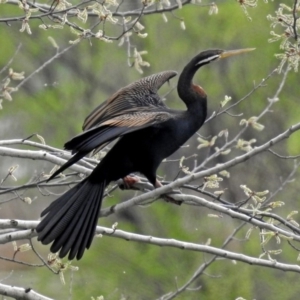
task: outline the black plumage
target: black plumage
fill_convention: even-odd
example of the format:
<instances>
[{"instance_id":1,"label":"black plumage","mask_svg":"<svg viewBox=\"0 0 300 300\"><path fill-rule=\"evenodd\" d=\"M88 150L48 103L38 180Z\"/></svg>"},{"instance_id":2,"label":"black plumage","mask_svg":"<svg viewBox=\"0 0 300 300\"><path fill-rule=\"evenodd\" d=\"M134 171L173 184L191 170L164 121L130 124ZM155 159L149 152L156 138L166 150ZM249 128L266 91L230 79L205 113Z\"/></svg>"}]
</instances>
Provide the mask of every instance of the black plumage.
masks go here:
<instances>
[{"instance_id":1,"label":"black plumage","mask_svg":"<svg viewBox=\"0 0 300 300\"><path fill-rule=\"evenodd\" d=\"M102 147L118 137L119 140L100 162L90 175L52 203L42 212L41 216L45 216L37 227L38 239L44 244L52 243L51 252L59 252L60 257L68 256L70 260L74 258L80 259L86 248L90 247L94 235L105 187L111 182L124 177L133 172L140 172L156 187L158 186L156 178L156 171L162 160L169 156L188 140L204 123L207 113L207 95L200 86L193 84L193 78L197 70L202 66L218 59L252 50L251 48L231 51L215 50L209 50L202 52L193 58L186 66L180 75L177 87L179 97L183 100L187 107L186 111L179 111L168 108L162 101L156 92L167 81L176 75L176 71L166 71L143 78L121 89L100 105L86 118L83 127L84 132L76 136L65 144L65 149L71 150L74 156L52 175L51 179L92 151L97 151Z\"/></svg>"}]
</instances>

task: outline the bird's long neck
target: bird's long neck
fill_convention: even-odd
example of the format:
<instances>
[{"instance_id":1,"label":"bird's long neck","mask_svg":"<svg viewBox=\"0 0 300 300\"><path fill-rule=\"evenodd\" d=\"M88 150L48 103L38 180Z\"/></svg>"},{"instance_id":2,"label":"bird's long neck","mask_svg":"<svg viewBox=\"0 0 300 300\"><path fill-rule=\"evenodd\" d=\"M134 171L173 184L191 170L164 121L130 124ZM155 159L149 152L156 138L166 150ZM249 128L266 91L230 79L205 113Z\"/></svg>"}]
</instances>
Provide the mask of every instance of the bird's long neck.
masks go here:
<instances>
[{"instance_id":1,"label":"bird's long neck","mask_svg":"<svg viewBox=\"0 0 300 300\"><path fill-rule=\"evenodd\" d=\"M194 122L195 126L201 126L204 122L206 118L207 114L207 96L203 89L199 86L193 84L193 78L200 66L195 66L195 62L192 60L184 69L180 75L177 87L178 94L180 98L184 101L187 107L187 111L186 113L187 117L191 123Z\"/></svg>"}]
</instances>

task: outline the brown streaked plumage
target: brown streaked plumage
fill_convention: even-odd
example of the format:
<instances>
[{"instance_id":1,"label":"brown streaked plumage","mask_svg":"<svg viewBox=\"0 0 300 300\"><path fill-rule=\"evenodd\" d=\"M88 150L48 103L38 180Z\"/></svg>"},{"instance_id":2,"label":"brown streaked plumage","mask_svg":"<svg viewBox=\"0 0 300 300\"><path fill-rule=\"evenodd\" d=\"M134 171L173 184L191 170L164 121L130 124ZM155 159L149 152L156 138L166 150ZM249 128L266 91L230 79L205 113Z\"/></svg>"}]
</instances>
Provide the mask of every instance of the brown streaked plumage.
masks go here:
<instances>
[{"instance_id":1,"label":"brown streaked plumage","mask_svg":"<svg viewBox=\"0 0 300 300\"><path fill-rule=\"evenodd\" d=\"M84 132L76 136L65 144L65 148L76 154L51 176L51 179L89 153L119 137L118 141L100 162L90 175L52 203L42 212L41 216L45 216L37 227L38 239L44 244L52 243L51 252L59 252L60 257L68 256L70 260L74 258L80 259L86 249L90 247L94 235L105 187L112 181L122 178L133 172L141 172L156 187L160 186L156 179L156 171L162 160L170 155L182 145L201 127L205 120L207 112L207 98L203 89L199 86L193 84L193 76L201 66L222 58L246 52L254 49L232 50L234 51L212 50L204 51L195 56L185 67L181 73L177 86L178 96L186 103L187 110L181 111L173 110L165 106L157 93L158 89L167 81L178 73L171 71L166 71L143 78L119 90L106 101L100 105L86 118L83 126Z\"/></svg>"},{"instance_id":2,"label":"brown streaked plumage","mask_svg":"<svg viewBox=\"0 0 300 300\"><path fill-rule=\"evenodd\" d=\"M145 109L148 110L162 107L166 107L157 94L158 89L167 81L178 74L174 71L166 71L143 78L121 89L114 94L107 100L94 109L85 120L83 126L83 130L87 130L95 126L100 124L108 118L128 113L141 112Z\"/></svg>"}]
</instances>

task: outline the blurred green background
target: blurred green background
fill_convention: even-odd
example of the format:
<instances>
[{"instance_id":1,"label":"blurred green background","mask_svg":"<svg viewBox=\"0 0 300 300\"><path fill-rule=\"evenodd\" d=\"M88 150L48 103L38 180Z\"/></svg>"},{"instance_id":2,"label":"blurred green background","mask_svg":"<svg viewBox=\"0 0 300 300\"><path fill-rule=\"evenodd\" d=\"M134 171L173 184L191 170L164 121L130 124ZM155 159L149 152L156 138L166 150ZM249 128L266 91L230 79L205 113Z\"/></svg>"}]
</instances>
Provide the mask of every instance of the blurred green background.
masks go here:
<instances>
[{"instance_id":1,"label":"blurred green background","mask_svg":"<svg viewBox=\"0 0 300 300\"><path fill-rule=\"evenodd\" d=\"M148 54L142 57L152 65L144 70L144 76L165 70L181 70L190 59L202 50L211 48L232 49L255 47L256 51L206 66L195 76L195 82L203 86L209 96L209 115L218 108L225 95L230 95L235 102L244 96L280 63L273 55L279 52L279 43L268 44L270 25L265 16L273 14L278 2L265 3L261 0L257 8L249 10L251 23L235 1L216 1L220 12L216 15L208 16L208 7L187 5L173 14L185 20L186 30L180 29L180 21L167 12L168 23L164 22L161 15L147 15L140 20L149 36L145 40L133 35L130 42L140 50L147 50ZM13 97L11 102L4 100L0 123L1 139L25 138L35 132L44 137L47 144L61 148L65 142L80 131L85 116L96 106L121 87L142 77L134 68L128 68L126 44L118 48L117 43L108 43L92 40L92 47L88 40L83 40L28 81ZM68 299L72 289L72 299L86 299L102 295L107 299L156 299L169 292L173 292L190 278L201 264L210 259L210 255L171 248L164 248L107 237L95 239L90 250L86 252L82 261L72 263L80 268L72 274L66 271L66 286L62 285L59 278L45 268L31 268L1 261L0 266L1 279L14 270L11 276L3 282L24 287L29 286L39 292L55 299ZM239 222L226 216L218 219L206 216L212 211L200 207L174 206L160 200L146 207L136 207L124 212L99 220L99 224L110 227L117 221L119 229L131 231L137 233L204 244L211 237L213 246L220 247L228 235L238 226ZM235 299L240 296L246 299L299 299L299 275L251 266L226 260L218 260L190 287L202 289L183 292L177 299ZM76 36L67 29L42 31L38 27L40 20L34 20L30 22L32 36L19 32L21 22L0 23L0 69L5 66L20 44L22 45L11 66L17 72L24 71L27 76L57 52L48 40L49 36L53 37L62 50ZM223 180L222 187L228 189L224 197L233 203L244 198L240 185L244 184L257 191L267 190L274 191L293 168L293 161L279 161L270 154L266 153L230 170L232 178ZM291 72L278 102L272 107L273 111L259 121L267 127L262 133L249 129L242 138L247 139L256 138L259 144L274 136L299 120L299 75ZM205 137L214 136L227 127L232 137L240 130L239 120L260 114L276 91L283 75L274 75L265 86L259 89L244 102L231 112L235 114L243 113L243 117L235 118L225 115L211 121L201 129L200 134ZM1 205L0 218L38 219L40 212L54 197L44 196L35 188L25 193L35 200L31 206L16 201ZM0 157L0 174L2 179L11 165L20 164L17 173L18 182L7 181L7 185L21 184L43 171L47 173L53 167L51 163L4 157ZM243 239L250 226L245 226L230 245L229 250L257 257L261 254L259 231L255 229L248 242ZM295 184L290 186L275 199L287 202L279 214L285 217L290 211L298 209L299 187ZM276 147L280 154L294 155L300 152L299 133ZM207 154L207 149L195 150L197 144L196 135L188 143L190 147L181 149L171 157L175 159L197 152L199 163ZM284 262L296 263L297 254L284 242L280 245L267 245L271 249L282 248L283 252L277 259ZM163 163L158 173L171 181L178 174L179 163ZM104 207L123 201L136 194L132 191L117 191L104 201ZM0 18L20 15L20 8L7 4L0 4ZM179 109L185 109L175 90L167 96L167 106ZM38 263L38 259L30 251L16 255L18 259ZM12 257L14 248L10 245L0 247L0 256ZM49 249L35 242L38 250L46 257ZM171 88L167 84L160 93L164 94ZM191 168L195 162L189 159L185 164ZM114 34L114 28L110 26L108 32ZM172 79L171 85L176 86L176 79ZM124 11L129 1L124 1ZM242 152L235 151L231 157Z\"/></svg>"}]
</instances>

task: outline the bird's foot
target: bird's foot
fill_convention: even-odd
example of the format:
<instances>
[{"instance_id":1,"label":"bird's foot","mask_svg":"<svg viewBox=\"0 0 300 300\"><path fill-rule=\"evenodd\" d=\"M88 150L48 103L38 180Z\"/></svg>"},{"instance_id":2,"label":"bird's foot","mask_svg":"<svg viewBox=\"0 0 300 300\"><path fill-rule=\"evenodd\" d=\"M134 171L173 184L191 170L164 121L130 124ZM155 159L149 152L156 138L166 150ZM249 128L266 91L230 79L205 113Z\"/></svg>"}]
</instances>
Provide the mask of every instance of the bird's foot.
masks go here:
<instances>
[{"instance_id":1,"label":"bird's foot","mask_svg":"<svg viewBox=\"0 0 300 300\"><path fill-rule=\"evenodd\" d=\"M139 190L138 188L134 188L134 184L139 182L140 180L137 176L133 176L129 175L123 178L123 184L119 184L121 185L119 186L122 190L129 189L134 189Z\"/></svg>"}]
</instances>

